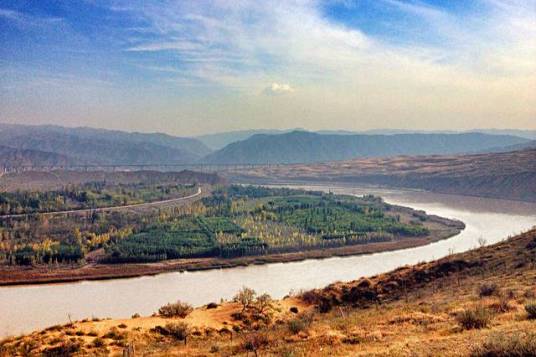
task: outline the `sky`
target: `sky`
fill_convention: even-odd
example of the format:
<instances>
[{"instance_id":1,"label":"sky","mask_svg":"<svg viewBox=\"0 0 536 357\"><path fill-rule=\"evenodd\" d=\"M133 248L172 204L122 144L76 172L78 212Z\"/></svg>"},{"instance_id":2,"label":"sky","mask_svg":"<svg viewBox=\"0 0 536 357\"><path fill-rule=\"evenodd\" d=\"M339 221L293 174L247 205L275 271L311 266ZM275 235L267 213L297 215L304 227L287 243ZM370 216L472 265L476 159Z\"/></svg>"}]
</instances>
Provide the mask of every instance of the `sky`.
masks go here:
<instances>
[{"instance_id":1,"label":"sky","mask_svg":"<svg viewBox=\"0 0 536 357\"><path fill-rule=\"evenodd\" d=\"M288 0L280 1L216 0L212 1L132 0L0 0L0 122L96 127L150 132L157 131L186 136L233 130L264 128L275 129L289 128L362 130L384 128L429 130L491 128L536 129L536 0Z\"/></svg>"}]
</instances>

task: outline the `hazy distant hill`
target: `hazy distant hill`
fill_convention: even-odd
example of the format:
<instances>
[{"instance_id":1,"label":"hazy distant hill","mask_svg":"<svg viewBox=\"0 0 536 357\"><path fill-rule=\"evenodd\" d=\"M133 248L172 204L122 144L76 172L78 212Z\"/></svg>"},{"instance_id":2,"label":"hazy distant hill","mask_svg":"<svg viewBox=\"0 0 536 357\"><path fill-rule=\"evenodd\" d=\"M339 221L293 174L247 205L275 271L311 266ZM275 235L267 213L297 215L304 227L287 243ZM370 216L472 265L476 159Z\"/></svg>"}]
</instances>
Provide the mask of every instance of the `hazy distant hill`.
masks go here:
<instances>
[{"instance_id":1,"label":"hazy distant hill","mask_svg":"<svg viewBox=\"0 0 536 357\"><path fill-rule=\"evenodd\" d=\"M244 140L249 138L254 135L259 134L278 134L287 133L294 130L292 129L287 130L255 129L250 130L232 131L212 134L202 135L195 138L214 150L218 150L222 148L231 143Z\"/></svg>"},{"instance_id":2,"label":"hazy distant hill","mask_svg":"<svg viewBox=\"0 0 536 357\"><path fill-rule=\"evenodd\" d=\"M393 129L372 129L361 131L337 130L323 130L313 131L314 133L321 134L346 135L382 135L405 134L449 134L474 133L481 133L493 135L509 135L529 139L536 140L536 130L500 129L477 129L465 132L452 130L435 130L431 131L423 130ZM303 129L295 128L297 129L280 130L260 129L224 132L199 136L195 138L214 150L218 150L234 142L245 140L256 134L279 134L288 133L294 131L304 131Z\"/></svg>"},{"instance_id":3,"label":"hazy distant hill","mask_svg":"<svg viewBox=\"0 0 536 357\"><path fill-rule=\"evenodd\" d=\"M75 162L66 156L54 153L46 152L35 150L18 149L4 146L0 146L0 168L4 167L21 166L44 165L67 165L72 164Z\"/></svg>"},{"instance_id":4,"label":"hazy distant hill","mask_svg":"<svg viewBox=\"0 0 536 357\"><path fill-rule=\"evenodd\" d=\"M45 151L65 156L81 164L164 164L193 163L212 151L197 139L175 137L164 134L154 134L132 133L99 129L85 128L67 128L55 126L33 126L11 125L1 124L0 129L0 145L18 149Z\"/></svg>"},{"instance_id":5,"label":"hazy distant hill","mask_svg":"<svg viewBox=\"0 0 536 357\"><path fill-rule=\"evenodd\" d=\"M298 163L319 162L350 159L357 157L376 157L400 155L454 154L459 153L482 152L489 149L527 143L531 140L513 136L501 135L492 135L477 133L449 134L407 134L385 135L350 135L322 134L299 131L294 131L289 133L274 135L259 134L242 141L230 144L204 158L203 162L216 163Z\"/></svg>"}]
</instances>

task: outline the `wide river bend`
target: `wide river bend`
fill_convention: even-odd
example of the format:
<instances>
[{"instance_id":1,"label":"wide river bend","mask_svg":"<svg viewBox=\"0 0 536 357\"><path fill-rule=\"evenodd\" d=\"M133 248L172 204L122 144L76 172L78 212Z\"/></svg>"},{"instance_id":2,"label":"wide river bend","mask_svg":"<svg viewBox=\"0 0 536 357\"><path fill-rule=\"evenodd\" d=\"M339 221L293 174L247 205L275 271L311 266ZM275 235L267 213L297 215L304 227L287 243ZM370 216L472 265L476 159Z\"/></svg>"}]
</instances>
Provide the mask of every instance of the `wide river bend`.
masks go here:
<instances>
[{"instance_id":1,"label":"wide river bend","mask_svg":"<svg viewBox=\"0 0 536 357\"><path fill-rule=\"evenodd\" d=\"M260 292L266 292L279 299L292 291L320 287L336 281L347 281L388 271L403 265L433 260L454 252L461 252L477 247L483 239L490 244L529 229L536 224L536 204L504 200L440 194L427 192L367 187L322 185L318 186L302 186L305 188L360 195L370 193L381 196L389 203L407 206L441 216L458 219L466 223L466 229L457 236L421 247L367 255L252 266L208 271L167 273L138 278L56 284L0 287L0 337L25 333L56 324L91 317L126 318L135 313L148 316L166 303L179 299L197 306L222 299L230 299L242 285L251 287Z\"/></svg>"}]
</instances>

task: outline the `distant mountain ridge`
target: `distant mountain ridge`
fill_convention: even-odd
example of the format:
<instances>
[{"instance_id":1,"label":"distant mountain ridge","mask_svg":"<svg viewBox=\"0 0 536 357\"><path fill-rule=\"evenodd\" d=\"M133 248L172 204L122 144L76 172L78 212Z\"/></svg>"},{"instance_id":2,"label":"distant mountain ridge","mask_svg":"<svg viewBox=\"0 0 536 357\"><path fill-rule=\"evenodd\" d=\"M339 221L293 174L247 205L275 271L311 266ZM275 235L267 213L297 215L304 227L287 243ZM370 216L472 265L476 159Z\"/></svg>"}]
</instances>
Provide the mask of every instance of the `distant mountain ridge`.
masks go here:
<instances>
[{"instance_id":1,"label":"distant mountain ridge","mask_svg":"<svg viewBox=\"0 0 536 357\"><path fill-rule=\"evenodd\" d=\"M3 146L0 145L0 170L2 167L25 166L47 165L56 166L62 166L75 164L75 161L66 156L60 154L35 150L19 149Z\"/></svg>"},{"instance_id":2,"label":"distant mountain ridge","mask_svg":"<svg viewBox=\"0 0 536 357\"><path fill-rule=\"evenodd\" d=\"M281 134L290 132L296 129L281 130L271 129L253 129L249 130L241 130L218 133L212 134L208 134L195 137L207 146L214 150L218 150L222 148L231 143L244 140L249 138L254 135L259 134Z\"/></svg>"},{"instance_id":3,"label":"distant mountain ridge","mask_svg":"<svg viewBox=\"0 0 536 357\"><path fill-rule=\"evenodd\" d=\"M474 133L480 133L494 135L506 135L515 136L532 140L536 140L536 130L506 129L476 129L467 131L445 130L420 130L398 129L387 129L353 130L334 130L324 130L310 131L317 134L350 135L383 135L406 134L451 134ZM196 138L212 149L217 150L221 149L231 143L245 140L256 134L282 134L294 131L309 131L301 128L295 128L293 129L283 129L279 130L273 129L256 129L233 131L209 134L198 136Z\"/></svg>"},{"instance_id":4,"label":"distant mountain ridge","mask_svg":"<svg viewBox=\"0 0 536 357\"><path fill-rule=\"evenodd\" d=\"M31 150L56 154L78 164L186 164L195 162L212 151L197 139L176 137L170 135L157 133L147 134L88 128L67 128L56 126L28 126L12 124L0 124L0 145L19 150Z\"/></svg>"},{"instance_id":5,"label":"distant mountain ridge","mask_svg":"<svg viewBox=\"0 0 536 357\"><path fill-rule=\"evenodd\" d=\"M531 140L507 135L493 135L478 133L444 134L404 134L382 135L352 135L322 134L300 131L274 135L257 134L245 140L230 144L223 148L206 156L203 161L207 163L252 163L256 164L275 163L306 163L345 160L358 157L375 157L403 155L455 154L481 152L502 147L525 144Z\"/></svg>"}]
</instances>

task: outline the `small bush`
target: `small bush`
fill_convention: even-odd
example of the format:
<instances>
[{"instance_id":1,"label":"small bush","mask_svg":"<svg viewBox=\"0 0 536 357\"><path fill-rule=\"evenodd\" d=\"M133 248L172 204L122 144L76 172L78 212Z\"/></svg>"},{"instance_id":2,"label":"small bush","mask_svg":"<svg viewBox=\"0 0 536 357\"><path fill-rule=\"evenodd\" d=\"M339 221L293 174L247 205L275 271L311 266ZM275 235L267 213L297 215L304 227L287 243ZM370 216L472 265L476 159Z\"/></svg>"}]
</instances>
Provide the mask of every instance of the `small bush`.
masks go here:
<instances>
[{"instance_id":1,"label":"small bush","mask_svg":"<svg viewBox=\"0 0 536 357\"><path fill-rule=\"evenodd\" d=\"M242 312L243 312L254 304L256 300L256 297L257 293L253 289L245 287L241 288L243 289L240 289L233 299L236 302L240 303L243 307Z\"/></svg>"},{"instance_id":2,"label":"small bush","mask_svg":"<svg viewBox=\"0 0 536 357\"><path fill-rule=\"evenodd\" d=\"M479 288L479 296L482 297L491 296L497 292L498 288L496 284L494 283L483 283Z\"/></svg>"},{"instance_id":3,"label":"small bush","mask_svg":"<svg viewBox=\"0 0 536 357\"><path fill-rule=\"evenodd\" d=\"M314 316L310 313L306 314L304 314L295 319L289 320L288 325L288 330L294 334L296 334L300 332L305 331L310 327L313 321Z\"/></svg>"},{"instance_id":4,"label":"small bush","mask_svg":"<svg viewBox=\"0 0 536 357\"><path fill-rule=\"evenodd\" d=\"M510 303L510 300L508 296L500 296L498 301L492 304L491 307L495 312L500 313L505 313L510 311L514 309Z\"/></svg>"},{"instance_id":5,"label":"small bush","mask_svg":"<svg viewBox=\"0 0 536 357\"><path fill-rule=\"evenodd\" d=\"M133 319L140 318L140 314L138 313L136 313L132 315L131 318Z\"/></svg>"},{"instance_id":6,"label":"small bush","mask_svg":"<svg viewBox=\"0 0 536 357\"><path fill-rule=\"evenodd\" d=\"M127 325L123 323L122 323L118 325L118 328L124 329L127 328Z\"/></svg>"},{"instance_id":7,"label":"small bush","mask_svg":"<svg viewBox=\"0 0 536 357\"><path fill-rule=\"evenodd\" d=\"M465 310L458 315L456 319L462 328L466 330L473 329L477 329L484 328L488 326L491 320L492 316L491 312L483 306L478 306L477 308Z\"/></svg>"},{"instance_id":8,"label":"small bush","mask_svg":"<svg viewBox=\"0 0 536 357\"><path fill-rule=\"evenodd\" d=\"M158 312L160 316L167 317L179 317L184 318L194 310L190 304L181 302L182 301L177 301L176 303L172 303L165 305L160 308Z\"/></svg>"},{"instance_id":9,"label":"small bush","mask_svg":"<svg viewBox=\"0 0 536 357\"><path fill-rule=\"evenodd\" d=\"M165 328L169 334L171 336L178 340L187 342L186 341L186 340L190 333L190 329L188 324L184 322L180 322L176 323L172 323L166 324Z\"/></svg>"},{"instance_id":10,"label":"small bush","mask_svg":"<svg viewBox=\"0 0 536 357\"><path fill-rule=\"evenodd\" d=\"M510 357L512 356L527 357L536 355L536 334L532 333L523 335L518 333L511 335L502 334L502 333L500 334L495 334L489 337L485 342L474 349L471 354L472 357Z\"/></svg>"},{"instance_id":11,"label":"small bush","mask_svg":"<svg viewBox=\"0 0 536 357\"><path fill-rule=\"evenodd\" d=\"M329 299L325 298L322 298L320 301L319 305L318 303L318 308L321 313L325 313L330 312L333 306L332 303Z\"/></svg>"},{"instance_id":12,"label":"small bush","mask_svg":"<svg viewBox=\"0 0 536 357\"><path fill-rule=\"evenodd\" d=\"M46 348L43 352L43 356L48 357L61 357L70 356L80 351L81 347L82 346L78 343L72 342L66 342L58 346Z\"/></svg>"},{"instance_id":13,"label":"small bush","mask_svg":"<svg viewBox=\"0 0 536 357\"><path fill-rule=\"evenodd\" d=\"M302 320L298 319L293 319L288 322L288 327L290 332L293 332L291 333L296 334L302 331L305 331L306 329L305 323Z\"/></svg>"},{"instance_id":14,"label":"small bush","mask_svg":"<svg viewBox=\"0 0 536 357\"><path fill-rule=\"evenodd\" d=\"M209 303L206 308L209 309L216 309L218 306L218 304L213 302L211 303Z\"/></svg>"},{"instance_id":15,"label":"small bush","mask_svg":"<svg viewBox=\"0 0 536 357\"><path fill-rule=\"evenodd\" d=\"M525 306L524 306L527 313L529 319L536 319L536 302L532 302L525 304Z\"/></svg>"},{"instance_id":16,"label":"small bush","mask_svg":"<svg viewBox=\"0 0 536 357\"><path fill-rule=\"evenodd\" d=\"M243 347L246 351L250 351L255 352L264 347L269 345L271 343L270 342L266 334L260 333L251 333L246 336L244 340Z\"/></svg>"},{"instance_id":17,"label":"small bush","mask_svg":"<svg viewBox=\"0 0 536 357\"><path fill-rule=\"evenodd\" d=\"M313 290L308 291L304 292L299 296L305 303L310 304L316 304L321 300L322 296L317 292Z\"/></svg>"},{"instance_id":18,"label":"small bush","mask_svg":"<svg viewBox=\"0 0 536 357\"><path fill-rule=\"evenodd\" d=\"M92 342L92 346L96 348L99 348L105 346L105 340L103 338L97 337Z\"/></svg>"},{"instance_id":19,"label":"small bush","mask_svg":"<svg viewBox=\"0 0 536 357\"><path fill-rule=\"evenodd\" d=\"M103 338L107 338L112 339L117 341L121 340L125 338L124 334L119 331L116 327L112 327L104 336L103 334Z\"/></svg>"}]
</instances>

